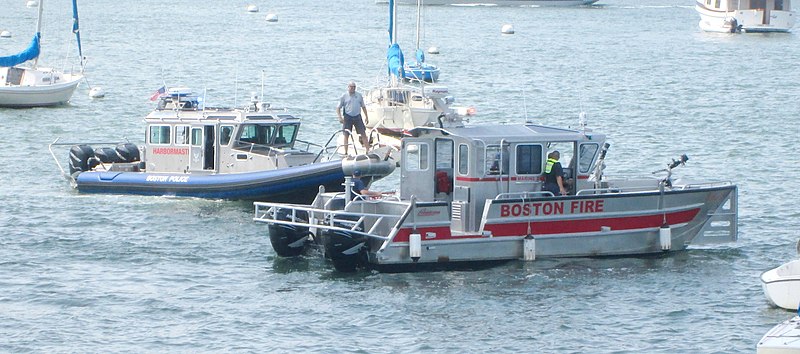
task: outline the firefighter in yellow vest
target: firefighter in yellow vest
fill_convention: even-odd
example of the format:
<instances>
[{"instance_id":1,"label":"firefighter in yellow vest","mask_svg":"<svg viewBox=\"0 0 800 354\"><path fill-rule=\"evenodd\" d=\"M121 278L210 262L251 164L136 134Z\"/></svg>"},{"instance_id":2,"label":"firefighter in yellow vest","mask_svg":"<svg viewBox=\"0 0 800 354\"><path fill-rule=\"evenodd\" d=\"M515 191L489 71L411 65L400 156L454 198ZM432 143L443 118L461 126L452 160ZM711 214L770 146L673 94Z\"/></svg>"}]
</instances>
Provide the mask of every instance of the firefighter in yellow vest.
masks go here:
<instances>
[{"instance_id":1,"label":"firefighter in yellow vest","mask_svg":"<svg viewBox=\"0 0 800 354\"><path fill-rule=\"evenodd\" d=\"M559 161L560 157L560 153L556 150L548 154L547 162L545 168L545 180L543 190L549 191L555 195L567 195L567 191L564 186L563 175L563 170Z\"/></svg>"}]
</instances>

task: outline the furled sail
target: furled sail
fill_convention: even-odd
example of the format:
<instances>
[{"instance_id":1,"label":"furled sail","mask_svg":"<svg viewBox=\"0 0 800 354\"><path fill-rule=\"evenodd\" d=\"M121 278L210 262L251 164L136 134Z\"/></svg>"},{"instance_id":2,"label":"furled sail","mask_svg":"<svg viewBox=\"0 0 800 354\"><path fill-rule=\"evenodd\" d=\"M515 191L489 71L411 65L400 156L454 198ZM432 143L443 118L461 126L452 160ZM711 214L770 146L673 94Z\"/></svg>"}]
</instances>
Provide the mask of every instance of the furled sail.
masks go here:
<instances>
[{"instance_id":1,"label":"furled sail","mask_svg":"<svg viewBox=\"0 0 800 354\"><path fill-rule=\"evenodd\" d=\"M387 58L389 74L401 78L405 78L404 69L404 59L402 51L397 43L393 43L389 48L387 54Z\"/></svg>"},{"instance_id":2,"label":"furled sail","mask_svg":"<svg viewBox=\"0 0 800 354\"><path fill-rule=\"evenodd\" d=\"M35 59L39 56L40 52L40 40L41 34L37 32L34 36L29 46L23 51L14 55L0 57L0 67L11 67L25 62L29 60Z\"/></svg>"},{"instance_id":3,"label":"furled sail","mask_svg":"<svg viewBox=\"0 0 800 354\"><path fill-rule=\"evenodd\" d=\"M404 60L402 51L396 41L396 30L395 26L396 8L394 0L389 0L389 26L388 30L389 34L389 47L387 51L387 59L389 75L392 76L396 76L400 78L404 78Z\"/></svg>"},{"instance_id":4,"label":"furled sail","mask_svg":"<svg viewBox=\"0 0 800 354\"><path fill-rule=\"evenodd\" d=\"M73 20L74 18L73 27L73 32L76 36L78 50L81 63L83 63L83 58L81 44L78 15L77 0L73 0Z\"/></svg>"}]
</instances>

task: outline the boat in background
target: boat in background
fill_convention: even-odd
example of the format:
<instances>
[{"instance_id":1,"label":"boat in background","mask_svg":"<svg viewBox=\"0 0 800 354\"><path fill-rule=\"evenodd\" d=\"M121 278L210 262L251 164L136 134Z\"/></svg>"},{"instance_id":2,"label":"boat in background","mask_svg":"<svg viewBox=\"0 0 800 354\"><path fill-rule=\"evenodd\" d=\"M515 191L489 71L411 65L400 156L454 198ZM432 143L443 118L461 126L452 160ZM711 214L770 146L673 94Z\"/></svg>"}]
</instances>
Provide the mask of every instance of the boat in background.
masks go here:
<instances>
[{"instance_id":1,"label":"boat in background","mask_svg":"<svg viewBox=\"0 0 800 354\"><path fill-rule=\"evenodd\" d=\"M537 6L541 7L552 6L580 6L591 5L597 2L599 0L426 0L425 5L486 5L509 6ZM401 4L408 5L415 4L416 0L395 0ZM384 4L388 2L388 0L376 0L376 3L380 4Z\"/></svg>"},{"instance_id":2,"label":"boat in background","mask_svg":"<svg viewBox=\"0 0 800 354\"><path fill-rule=\"evenodd\" d=\"M146 117L145 144L140 148L131 143L59 143L58 139L50 145L50 152L63 174L79 192L205 198L239 200L261 200L299 202L312 200L321 186L328 190L343 190L344 175L358 169L366 176L368 183L391 173L395 163L383 161L376 155L365 155L343 158L335 154L336 147L329 148L298 139L301 120L283 109L274 108L254 95L249 105L241 108L204 107L203 100L188 88L179 87L166 90L166 94L160 95L157 108ZM71 146L69 153L68 174L62 167L53 150L53 146Z\"/></svg>"},{"instance_id":3,"label":"boat in background","mask_svg":"<svg viewBox=\"0 0 800 354\"><path fill-rule=\"evenodd\" d=\"M776 268L763 272L760 277L764 293L770 304L789 310L797 310L800 306L800 258L783 264ZM800 240L796 246L798 253L800 253Z\"/></svg>"},{"instance_id":4,"label":"boat in background","mask_svg":"<svg viewBox=\"0 0 800 354\"><path fill-rule=\"evenodd\" d=\"M39 1L38 7L37 30L28 48L17 54L0 58L0 107L32 107L49 106L63 104L70 100L77 86L83 78L82 73L66 73L52 68L38 67L38 59L41 52L41 36L43 1ZM82 69L83 64L78 23L77 0L73 0L73 31L76 36ZM32 60L32 66L23 66L19 65Z\"/></svg>"},{"instance_id":5,"label":"boat in background","mask_svg":"<svg viewBox=\"0 0 800 354\"><path fill-rule=\"evenodd\" d=\"M727 32L734 33L741 32L752 33L775 32L789 32L795 25L795 15L791 8L791 0L696 0L695 8L701 18L698 25L702 30L710 32Z\"/></svg>"},{"instance_id":6,"label":"boat in background","mask_svg":"<svg viewBox=\"0 0 800 354\"><path fill-rule=\"evenodd\" d=\"M420 47L420 43L422 20L422 0L417 0L417 13L416 36L416 48L415 53L416 61L407 63L404 66L404 70L406 78L413 80L429 82L434 82L438 80L440 72L438 66L425 62L425 56L424 52Z\"/></svg>"},{"instance_id":7,"label":"boat in background","mask_svg":"<svg viewBox=\"0 0 800 354\"><path fill-rule=\"evenodd\" d=\"M800 309L796 309L799 314L775 326L766 333L759 341L757 345L757 354L781 354L800 353Z\"/></svg>"},{"instance_id":8,"label":"boat in background","mask_svg":"<svg viewBox=\"0 0 800 354\"><path fill-rule=\"evenodd\" d=\"M382 83L364 93L365 104L370 119L366 125L369 130L370 140L378 147L396 151L400 149L400 140L406 131L421 126L434 126L442 128L463 126L468 117L475 114L475 109L471 107L458 107L454 105L454 100L446 86L441 84L429 85L423 81L405 82L404 60L402 51L397 41L397 29L395 22L397 9L394 0L389 0L389 45L387 53L388 78Z\"/></svg>"},{"instance_id":9,"label":"boat in background","mask_svg":"<svg viewBox=\"0 0 800 354\"><path fill-rule=\"evenodd\" d=\"M418 127L402 140L400 194L380 199L352 198L347 190L343 193L320 192L311 205L255 202L255 221L267 224L273 247L280 256L291 256L299 252L282 252L291 244L297 249L313 243L321 245L338 271L352 271L362 267L391 272L490 266L501 262L560 257L631 256L683 250L690 244L730 242L736 240L738 227L737 186L729 182L672 180L672 170L689 160L685 155L667 165L665 177L610 178L602 174L608 145L605 136L585 128L577 130L530 124L510 124L450 128ZM566 164L563 169L568 188L567 195L557 196L543 188L547 161L553 151L560 151Z\"/></svg>"}]
</instances>

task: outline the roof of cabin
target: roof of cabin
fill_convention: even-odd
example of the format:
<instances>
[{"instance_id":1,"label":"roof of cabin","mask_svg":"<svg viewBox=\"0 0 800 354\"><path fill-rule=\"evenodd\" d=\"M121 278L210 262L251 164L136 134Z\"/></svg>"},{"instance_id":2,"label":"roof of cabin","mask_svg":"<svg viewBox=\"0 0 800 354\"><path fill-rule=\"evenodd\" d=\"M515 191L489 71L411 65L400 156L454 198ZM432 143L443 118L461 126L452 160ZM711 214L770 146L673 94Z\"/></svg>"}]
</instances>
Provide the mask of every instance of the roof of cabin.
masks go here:
<instances>
[{"instance_id":1,"label":"roof of cabin","mask_svg":"<svg viewBox=\"0 0 800 354\"><path fill-rule=\"evenodd\" d=\"M605 138L604 134L595 133L588 131L583 131L531 124L514 124L504 125L497 124L493 125L482 125L463 127L442 129L434 128L415 128L410 132L414 135L419 135L422 131L437 132L443 135L452 135L466 138L482 140L498 140L503 139L517 141L565 141L592 140L596 139L601 140Z\"/></svg>"}]
</instances>

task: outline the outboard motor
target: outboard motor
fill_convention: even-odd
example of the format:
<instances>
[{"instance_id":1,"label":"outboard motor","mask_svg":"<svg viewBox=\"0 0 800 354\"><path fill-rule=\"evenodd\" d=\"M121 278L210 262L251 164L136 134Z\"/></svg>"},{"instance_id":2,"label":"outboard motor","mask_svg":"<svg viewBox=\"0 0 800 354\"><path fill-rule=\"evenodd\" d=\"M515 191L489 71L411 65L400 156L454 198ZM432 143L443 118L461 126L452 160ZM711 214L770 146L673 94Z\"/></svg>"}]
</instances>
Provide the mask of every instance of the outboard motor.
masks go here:
<instances>
[{"instance_id":1,"label":"outboard motor","mask_svg":"<svg viewBox=\"0 0 800 354\"><path fill-rule=\"evenodd\" d=\"M307 244L307 238L310 233L308 227L292 225L276 224L270 223L268 226L270 241L273 248L278 255L284 257L294 257L303 253ZM283 209L279 209L275 218L276 220L293 221L299 220L292 220L292 215L291 210ZM306 221L308 217L307 211L298 211L294 214L296 219L302 219Z\"/></svg>"},{"instance_id":2,"label":"outboard motor","mask_svg":"<svg viewBox=\"0 0 800 354\"><path fill-rule=\"evenodd\" d=\"M91 146L84 144L80 145L76 145L71 148L69 152L69 167L70 175L74 176L77 173L88 171L98 164L95 162L89 162L94 159L95 153ZM95 166L90 166L93 163Z\"/></svg>"},{"instance_id":3,"label":"outboard motor","mask_svg":"<svg viewBox=\"0 0 800 354\"><path fill-rule=\"evenodd\" d=\"M366 255L364 247L367 241L367 237L359 234L338 230L327 230L323 232L323 242L326 254L332 261L336 270L342 272L354 272L358 266L364 264Z\"/></svg>"},{"instance_id":4,"label":"outboard motor","mask_svg":"<svg viewBox=\"0 0 800 354\"><path fill-rule=\"evenodd\" d=\"M102 163L112 163L123 162L122 158L117 154L117 150L113 148L107 147L101 147L94 150L94 156Z\"/></svg>"},{"instance_id":5,"label":"outboard motor","mask_svg":"<svg viewBox=\"0 0 800 354\"><path fill-rule=\"evenodd\" d=\"M138 147L134 144L130 143L121 143L116 146L116 152L120 160L119 162L135 162L140 160L140 155Z\"/></svg>"}]
</instances>

